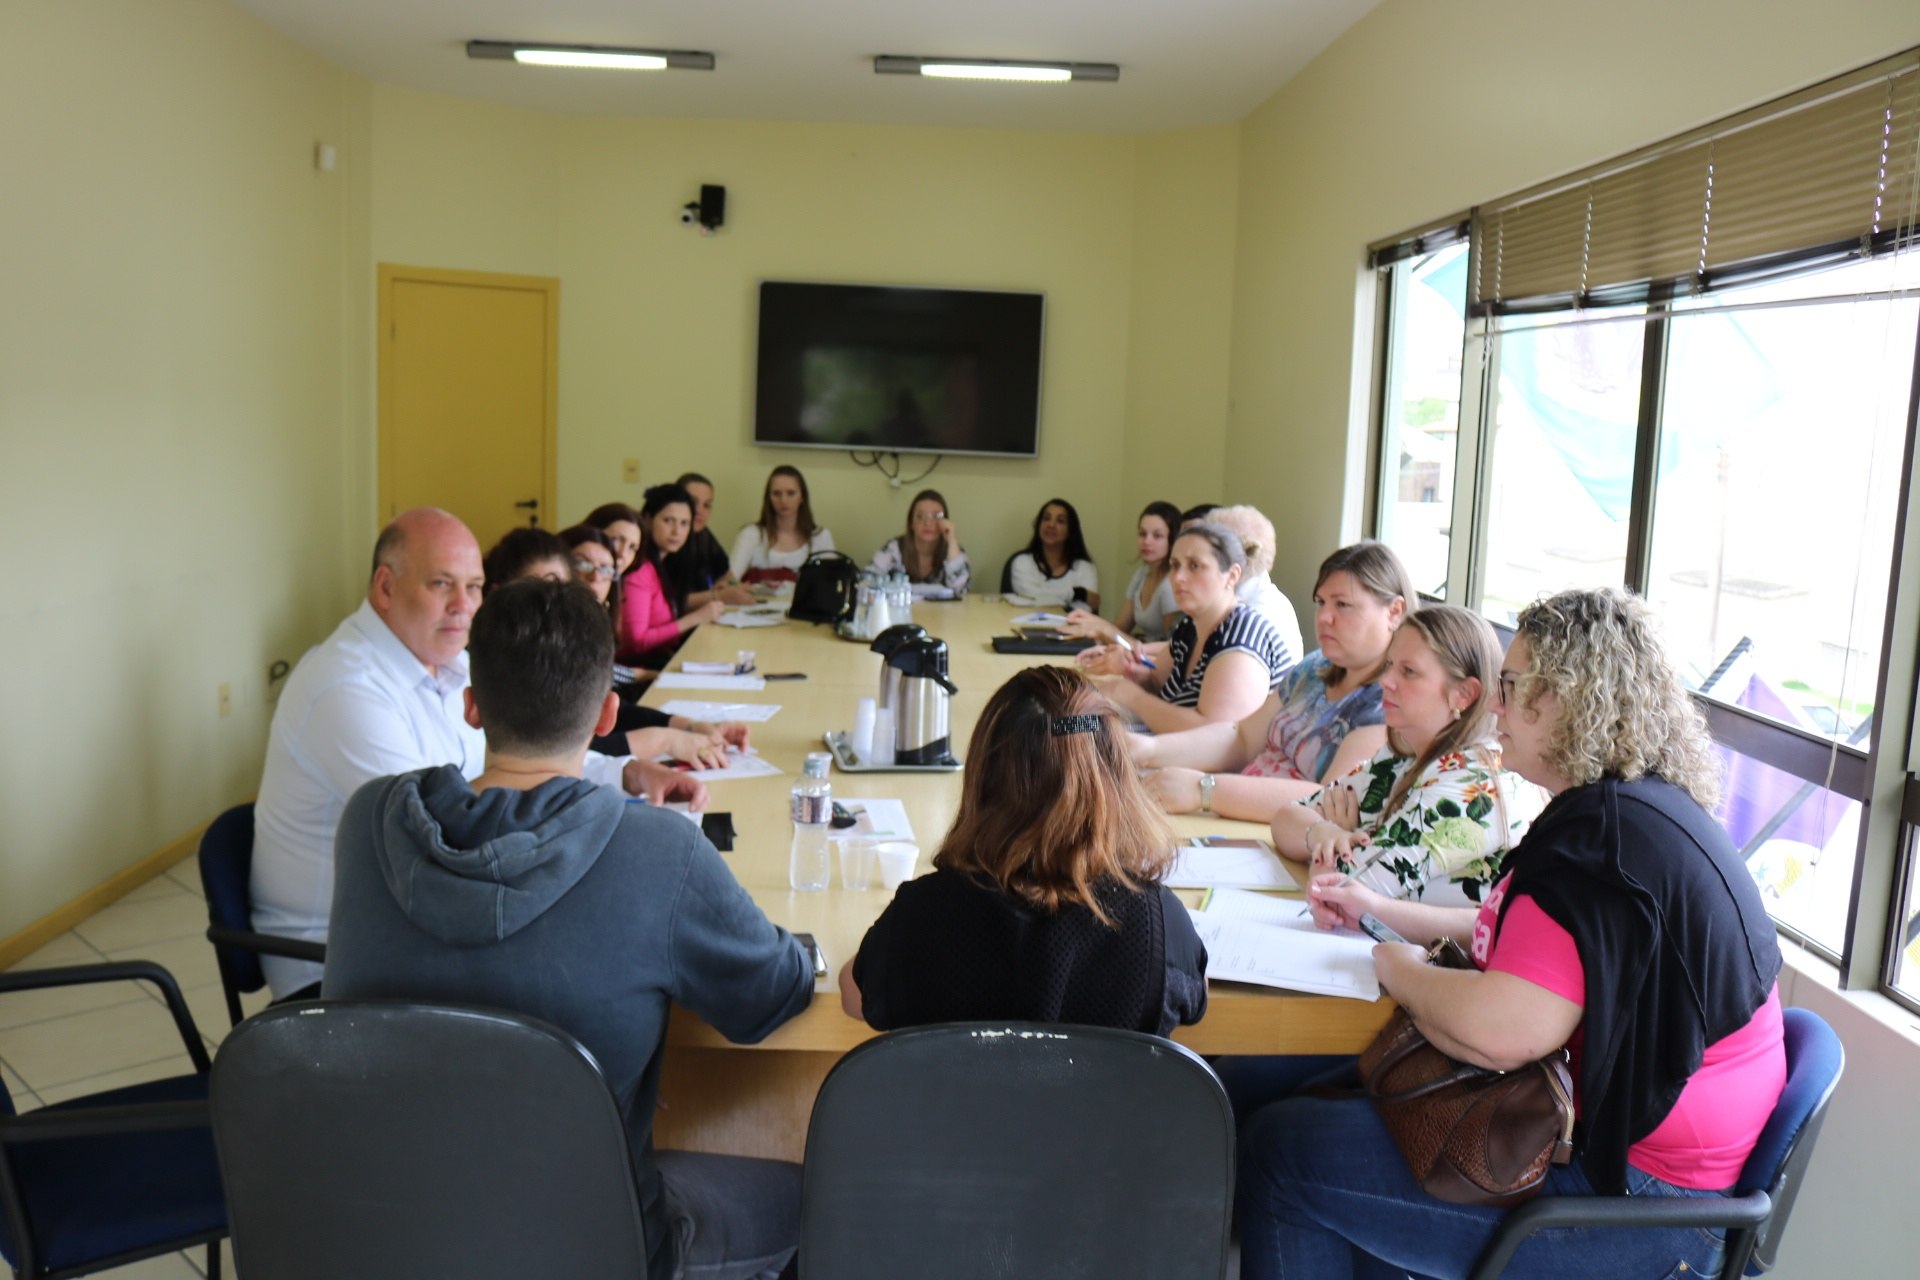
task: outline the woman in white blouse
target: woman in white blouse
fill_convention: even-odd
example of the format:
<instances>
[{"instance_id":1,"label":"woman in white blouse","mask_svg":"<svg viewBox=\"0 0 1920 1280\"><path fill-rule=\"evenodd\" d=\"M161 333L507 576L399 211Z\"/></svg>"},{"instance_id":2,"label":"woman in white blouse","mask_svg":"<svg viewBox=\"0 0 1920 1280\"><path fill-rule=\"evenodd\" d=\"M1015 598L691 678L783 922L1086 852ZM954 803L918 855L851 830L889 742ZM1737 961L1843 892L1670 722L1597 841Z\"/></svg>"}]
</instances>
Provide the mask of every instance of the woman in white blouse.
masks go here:
<instances>
[{"instance_id":1,"label":"woman in white blouse","mask_svg":"<svg viewBox=\"0 0 1920 1280\"><path fill-rule=\"evenodd\" d=\"M1087 610L1099 611L1098 573L1088 553L1076 510L1062 498L1050 499L1035 517L1030 545L1010 561L1011 592L1043 604L1066 605L1076 602L1076 590L1081 593Z\"/></svg>"},{"instance_id":2,"label":"woman in white blouse","mask_svg":"<svg viewBox=\"0 0 1920 1280\"><path fill-rule=\"evenodd\" d=\"M938 585L958 596L965 594L970 582L970 562L958 539L943 495L930 489L919 492L910 505L905 534L892 539L875 554L869 568L875 574L905 573L911 583Z\"/></svg>"},{"instance_id":3,"label":"woman in white blouse","mask_svg":"<svg viewBox=\"0 0 1920 1280\"><path fill-rule=\"evenodd\" d=\"M803 474L795 467L784 465L773 468L766 484L759 521L742 528L733 545L729 563L733 571L746 583L793 581L809 555L816 551L833 550L835 546L830 530L816 524L810 506L810 497Z\"/></svg>"}]
</instances>

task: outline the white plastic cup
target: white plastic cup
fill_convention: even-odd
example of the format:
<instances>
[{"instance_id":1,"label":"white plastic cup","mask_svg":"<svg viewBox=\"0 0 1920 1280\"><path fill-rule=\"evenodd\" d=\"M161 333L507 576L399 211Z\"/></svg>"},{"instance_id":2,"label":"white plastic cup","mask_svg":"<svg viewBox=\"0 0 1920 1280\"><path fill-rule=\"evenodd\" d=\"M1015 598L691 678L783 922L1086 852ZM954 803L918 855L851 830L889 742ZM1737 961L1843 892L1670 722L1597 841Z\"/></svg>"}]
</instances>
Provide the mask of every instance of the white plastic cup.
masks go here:
<instances>
[{"instance_id":1,"label":"white plastic cup","mask_svg":"<svg viewBox=\"0 0 1920 1280\"><path fill-rule=\"evenodd\" d=\"M882 884L889 891L895 890L902 884L913 877L919 853L918 846L910 842L900 841L886 841L877 843L873 851Z\"/></svg>"},{"instance_id":2,"label":"white plastic cup","mask_svg":"<svg viewBox=\"0 0 1920 1280\"><path fill-rule=\"evenodd\" d=\"M854 759L863 764L869 763L872 752L876 715L876 700L871 697L863 697L858 701L849 743Z\"/></svg>"},{"instance_id":3,"label":"white plastic cup","mask_svg":"<svg viewBox=\"0 0 1920 1280\"><path fill-rule=\"evenodd\" d=\"M876 708L872 732L871 757L866 758L871 765L879 767L890 767L896 762L894 725L891 708Z\"/></svg>"},{"instance_id":4,"label":"white plastic cup","mask_svg":"<svg viewBox=\"0 0 1920 1280\"><path fill-rule=\"evenodd\" d=\"M872 887L876 863L876 843L870 839L855 838L838 840L842 888L851 891L864 891Z\"/></svg>"}]
</instances>

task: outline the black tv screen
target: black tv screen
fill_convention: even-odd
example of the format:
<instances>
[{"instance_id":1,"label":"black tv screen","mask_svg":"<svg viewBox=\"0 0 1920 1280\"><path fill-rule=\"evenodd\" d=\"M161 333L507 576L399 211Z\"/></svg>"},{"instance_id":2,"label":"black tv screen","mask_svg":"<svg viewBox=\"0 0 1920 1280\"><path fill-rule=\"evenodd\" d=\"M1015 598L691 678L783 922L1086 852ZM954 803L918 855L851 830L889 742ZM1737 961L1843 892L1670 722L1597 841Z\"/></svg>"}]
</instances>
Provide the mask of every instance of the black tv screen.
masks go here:
<instances>
[{"instance_id":1,"label":"black tv screen","mask_svg":"<svg viewBox=\"0 0 1920 1280\"><path fill-rule=\"evenodd\" d=\"M1044 296L1038 293L819 284L761 282L754 441L758 444L855 450L1036 456Z\"/></svg>"}]
</instances>

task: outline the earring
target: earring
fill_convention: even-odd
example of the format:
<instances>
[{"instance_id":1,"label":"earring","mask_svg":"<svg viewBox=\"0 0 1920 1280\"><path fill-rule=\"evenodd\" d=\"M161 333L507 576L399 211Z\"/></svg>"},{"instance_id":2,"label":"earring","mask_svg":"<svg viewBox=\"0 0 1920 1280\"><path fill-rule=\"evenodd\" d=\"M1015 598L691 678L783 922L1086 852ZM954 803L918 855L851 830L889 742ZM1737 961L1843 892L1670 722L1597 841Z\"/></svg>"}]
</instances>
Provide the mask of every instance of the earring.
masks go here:
<instances>
[{"instance_id":1,"label":"earring","mask_svg":"<svg viewBox=\"0 0 1920 1280\"><path fill-rule=\"evenodd\" d=\"M1456 721L1461 720L1463 713L1463 708L1457 707L1457 706L1453 708L1452 720Z\"/></svg>"}]
</instances>

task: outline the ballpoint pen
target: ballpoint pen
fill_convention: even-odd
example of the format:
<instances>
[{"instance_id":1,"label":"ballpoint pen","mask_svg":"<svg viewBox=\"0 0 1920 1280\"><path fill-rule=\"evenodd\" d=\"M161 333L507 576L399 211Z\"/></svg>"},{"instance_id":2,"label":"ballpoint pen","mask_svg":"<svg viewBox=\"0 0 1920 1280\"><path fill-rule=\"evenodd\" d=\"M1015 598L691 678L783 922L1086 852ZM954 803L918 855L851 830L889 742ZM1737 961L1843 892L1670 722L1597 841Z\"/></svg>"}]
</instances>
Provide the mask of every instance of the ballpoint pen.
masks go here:
<instances>
[{"instance_id":1,"label":"ballpoint pen","mask_svg":"<svg viewBox=\"0 0 1920 1280\"><path fill-rule=\"evenodd\" d=\"M1129 638L1123 634L1117 634L1116 641L1120 647L1143 666L1150 670L1157 669L1157 664L1142 651L1138 649Z\"/></svg>"}]
</instances>

